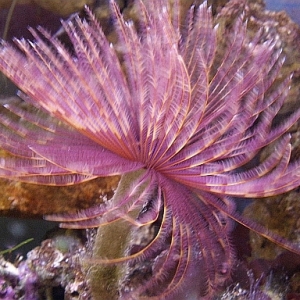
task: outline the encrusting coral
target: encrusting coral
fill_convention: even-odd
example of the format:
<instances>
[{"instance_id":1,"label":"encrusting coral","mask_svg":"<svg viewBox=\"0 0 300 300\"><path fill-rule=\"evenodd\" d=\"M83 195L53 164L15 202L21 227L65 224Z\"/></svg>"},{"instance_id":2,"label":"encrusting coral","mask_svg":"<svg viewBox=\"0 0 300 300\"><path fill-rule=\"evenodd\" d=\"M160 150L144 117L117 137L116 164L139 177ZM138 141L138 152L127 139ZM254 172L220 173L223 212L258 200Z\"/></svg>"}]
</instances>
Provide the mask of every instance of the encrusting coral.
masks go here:
<instances>
[{"instance_id":1,"label":"encrusting coral","mask_svg":"<svg viewBox=\"0 0 300 300\"><path fill-rule=\"evenodd\" d=\"M101 205L75 214L52 216L47 218L63 222L62 226L73 228L84 228L109 225L119 220L133 230L154 224L156 228L153 239L141 249L122 249L119 257L94 257L94 262L105 264L133 263L152 259L151 276L137 284L124 286L118 292L121 298L139 299L143 297L163 299L209 298L229 278L235 259L230 237L233 219L290 250L300 254L300 248L263 227L240 216L236 211L231 197L263 197L286 192L300 185L300 161L290 161L291 151L289 128L299 119L300 111L295 111L279 124L271 126L288 93L291 77L274 84L284 60L274 40L266 40L263 31L249 39L243 16L239 16L227 35L226 51L221 57L218 53L218 26L214 26L211 11L205 2L199 6L194 5L188 11L183 24L177 0L170 9L164 0L134 1L139 18L135 23L124 19L115 2L110 0L111 16L118 40L113 46L106 38L94 16L87 10L89 21L81 20L78 16L62 24L73 45L72 52L41 28L31 31L37 41L15 40L19 49L3 41L0 51L0 70L23 91L18 94L28 105L24 107L8 103L1 108L0 142L2 147L15 156L2 158L0 162L0 176L46 185L69 185L104 176L124 174L113 198ZM260 150L273 142L275 150L259 164L253 160Z\"/></svg>"}]
</instances>

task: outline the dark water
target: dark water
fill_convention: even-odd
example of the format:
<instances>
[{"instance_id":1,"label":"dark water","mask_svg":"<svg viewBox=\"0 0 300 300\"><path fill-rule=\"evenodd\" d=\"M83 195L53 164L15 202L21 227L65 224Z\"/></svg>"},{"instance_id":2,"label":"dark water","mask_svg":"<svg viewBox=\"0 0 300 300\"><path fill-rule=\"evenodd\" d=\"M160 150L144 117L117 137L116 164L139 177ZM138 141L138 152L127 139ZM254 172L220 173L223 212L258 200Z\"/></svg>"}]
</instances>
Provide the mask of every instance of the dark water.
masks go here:
<instances>
[{"instance_id":1,"label":"dark water","mask_svg":"<svg viewBox=\"0 0 300 300\"><path fill-rule=\"evenodd\" d=\"M0 217L0 251L2 251L13 247L21 243L30 238L34 238L34 240L12 252L12 256L14 257L18 255L26 256L26 253L31 250L35 247L39 245L43 239L45 239L46 232L52 229L58 225L55 223L41 220L25 219L19 219L3 217Z\"/></svg>"},{"instance_id":2,"label":"dark water","mask_svg":"<svg viewBox=\"0 0 300 300\"><path fill-rule=\"evenodd\" d=\"M300 23L300 0L265 0L267 10L273 10L278 11L285 10L293 20L293 21L298 23L299 25Z\"/></svg>"}]
</instances>

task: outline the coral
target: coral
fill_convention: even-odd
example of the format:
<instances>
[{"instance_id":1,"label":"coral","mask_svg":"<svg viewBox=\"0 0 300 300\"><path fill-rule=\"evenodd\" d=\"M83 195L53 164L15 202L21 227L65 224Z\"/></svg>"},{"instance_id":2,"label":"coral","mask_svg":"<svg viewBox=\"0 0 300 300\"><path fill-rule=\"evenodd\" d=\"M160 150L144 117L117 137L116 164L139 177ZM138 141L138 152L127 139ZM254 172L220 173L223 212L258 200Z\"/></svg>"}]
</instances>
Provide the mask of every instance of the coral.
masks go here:
<instances>
[{"instance_id":1,"label":"coral","mask_svg":"<svg viewBox=\"0 0 300 300\"><path fill-rule=\"evenodd\" d=\"M299 160L290 162L291 153L290 136L287 132L300 116L299 109L287 116L282 123L273 122L288 94L291 77L281 80L277 77L284 61L277 40L269 39L266 33L260 32L249 38L242 14L229 27L214 26L211 11L205 3L189 9L182 25L178 0L170 10L162 0L147 2L136 0L135 5L141 16L136 22L124 20L114 0L110 2L111 15L118 39L113 45L109 42L92 14L87 10L89 21L83 21L78 16L62 24L73 45L72 51L41 28L30 31L37 41L15 40L20 50L3 41L0 51L0 69L21 88L19 96L27 102L26 106L7 103L1 107L0 141L3 148L13 155L0 159L0 177L48 185L71 185L100 177L124 174L112 199L102 204L76 214L49 216L48 219L63 222L62 226L73 228L109 226L99 231L90 263L113 264L112 276L108 280L115 280L116 297L126 298L155 297L166 299L210 297L229 279L235 258L230 239L233 219L300 255L299 247L261 226L239 215L235 210L232 197L264 197L286 192L298 186L300 182ZM148 260L144 279L139 281L123 272L140 268L139 262ZM133 238L143 235L141 229L149 230L154 236L139 248ZM260 151L271 143L275 150L261 162L254 160ZM112 254L109 242L115 239L118 249ZM125 268L118 269L121 262L128 262ZM90 278L103 278L103 272ZM105 230L111 236L106 242ZM117 286L123 276L123 282Z\"/></svg>"},{"instance_id":2,"label":"coral","mask_svg":"<svg viewBox=\"0 0 300 300\"><path fill-rule=\"evenodd\" d=\"M40 247L35 248L28 253L26 259L12 263L6 260L2 256L0 259L0 284L1 290L0 295L0 299L22 299L27 300L48 299L52 293L51 290L59 287L64 289L65 299L73 300L77 299L86 300L90 299L90 292L85 280L84 273L81 264L81 258L86 255L86 248L84 247L82 239L75 235L62 232L58 232L52 239L47 239L43 241Z\"/></svg>"}]
</instances>

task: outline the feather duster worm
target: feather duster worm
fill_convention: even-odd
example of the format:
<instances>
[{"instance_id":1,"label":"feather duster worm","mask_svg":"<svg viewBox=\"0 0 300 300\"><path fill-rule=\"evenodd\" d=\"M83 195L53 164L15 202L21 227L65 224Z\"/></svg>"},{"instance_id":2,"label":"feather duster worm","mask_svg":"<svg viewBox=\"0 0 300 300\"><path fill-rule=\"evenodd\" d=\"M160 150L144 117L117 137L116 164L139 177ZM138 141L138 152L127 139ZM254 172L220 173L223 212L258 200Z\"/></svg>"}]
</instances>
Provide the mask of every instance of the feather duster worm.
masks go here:
<instances>
[{"instance_id":1,"label":"feather duster worm","mask_svg":"<svg viewBox=\"0 0 300 300\"><path fill-rule=\"evenodd\" d=\"M62 222L62 226L73 228L85 228L105 225L120 220L136 229L151 224L159 224L155 236L145 247L123 257L105 258L97 260L103 263L117 263L125 261L146 261L151 257L156 257L152 267L152 276L131 290L123 291L123 298L138 299L145 297L162 299L210 297L228 278L234 262L234 253L230 240L231 219L235 220L292 251L300 254L300 249L291 243L236 213L232 197L263 197L286 192L300 185L300 161L290 162L291 150L289 128L299 119L300 111L296 111L281 124L272 127L272 122L288 94L290 78L282 81L275 89L273 85L283 63L280 51L272 40L262 41L260 32L251 41L246 35L246 25L241 18L237 19L228 38L227 48L221 59L216 59L218 26L213 26L211 11L206 3L189 8L184 24L180 24L179 3L175 1L172 15L164 0L134 1L140 16L137 24L124 20L115 2L110 0L111 15L118 40L115 46L109 43L98 23L90 12L88 21L76 17L71 21L63 22L63 26L73 45L73 54L58 40L40 28L31 31L37 41L15 40L18 48L3 42L0 49L0 70L22 90L20 95L27 103L26 107L9 103L1 107L0 145L15 156L0 159L0 176L34 183L50 185L65 185L78 183L101 176L124 174L114 198L100 206L69 215L47 217ZM246 169L241 168L255 157L261 149L272 142L276 144L273 153L259 164Z\"/></svg>"}]
</instances>

